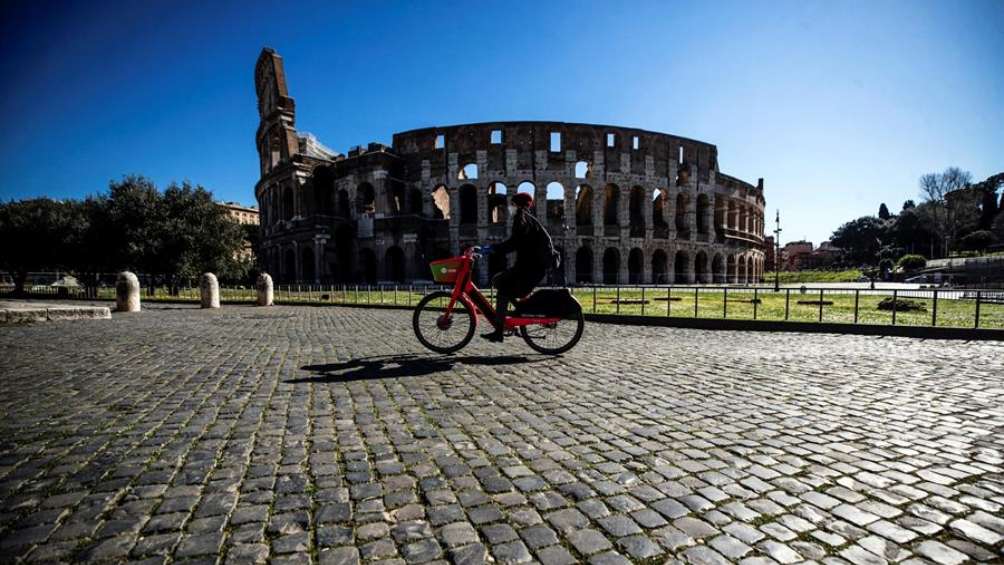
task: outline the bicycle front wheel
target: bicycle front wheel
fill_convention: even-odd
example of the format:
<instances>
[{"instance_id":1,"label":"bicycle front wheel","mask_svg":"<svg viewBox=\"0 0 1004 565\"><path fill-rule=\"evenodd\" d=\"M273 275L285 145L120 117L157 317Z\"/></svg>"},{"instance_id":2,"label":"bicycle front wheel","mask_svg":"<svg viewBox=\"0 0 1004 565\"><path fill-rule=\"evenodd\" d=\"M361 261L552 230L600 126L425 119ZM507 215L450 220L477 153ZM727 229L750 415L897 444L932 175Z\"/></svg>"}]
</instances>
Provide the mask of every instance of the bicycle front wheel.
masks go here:
<instances>
[{"instance_id":1,"label":"bicycle front wheel","mask_svg":"<svg viewBox=\"0 0 1004 565\"><path fill-rule=\"evenodd\" d=\"M566 352L576 345L581 338L584 330L584 316L581 310L574 316L560 320L553 324L548 324L521 326L520 331L521 336L528 345L537 352L550 355L556 355Z\"/></svg>"},{"instance_id":2,"label":"bicycle front wheel","mask_svg":"<svg viewBox=\"0 0 1004 565\"><path fill-rule=\"evenodd\" d=\"M459 300L455 303L451 313L447 318L445 310L451 298L451 293L439 291L423 297L416 306L413 316L413 328L417 338L427 348L435 352L445 354L453 353L464 347L473 337L476 327L476 314L463 302Z\"/></svg>"}]
</instances>

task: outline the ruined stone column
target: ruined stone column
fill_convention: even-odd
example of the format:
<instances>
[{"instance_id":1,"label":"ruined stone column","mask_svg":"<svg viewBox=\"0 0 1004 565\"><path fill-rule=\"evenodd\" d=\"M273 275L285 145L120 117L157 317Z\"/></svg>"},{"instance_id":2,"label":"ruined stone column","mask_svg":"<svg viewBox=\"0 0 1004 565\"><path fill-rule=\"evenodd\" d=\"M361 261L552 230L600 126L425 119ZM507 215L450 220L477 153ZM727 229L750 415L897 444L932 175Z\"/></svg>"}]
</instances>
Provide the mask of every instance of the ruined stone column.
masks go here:
<instances>
[{"instance_id":1,"label":"ruined stone column","mask_svg":"<svg viewBox=\"0 0 1004 565\"><path fill-rule=\"evenodd\" d=\"M256 282L257 296L257 306L272 306L274 302L274 288L272 279L270 275L263 272L258 277Z\"/></svg>"},{"instance_id":2,"label":"ruined stone column","mask_svg":"<svg viewBox=\"0 0 1004 565\"><path fill-rule=\"evenodd\" d=\"M630 279L629 268L630 246L626 244L622 244L619 249L619 260L617 278L617 283L621 285L628 284ZM626 241L625 237L622 241Z\"/></svg>"},{"instance_id":3,"label":"ruined stone column","mask_svg":"<svg viewBox=\"0 0 1004 565\"><path fill-rule=\"evenodd\" d=\"M688 192L686 212L686 225L689 232L689 240L694 242L697 238L697 225L696 221L697 211L697 194L694 192Z\"/></svg>"},{"instance_id":4,"label":"ruined stone column","mask_svg":"<svg viewBox=\"0 0 1004 565\"><path fill-rule=\"evenodd\" d=\"M116 312L137 312L141 310L140 297L140 288L138 278L131 272L126 271L119 273L116 283Z\"/></svg>"},{"instance_id":5,"label":"ruined stone column","mask_svg":"<svg viewBox=\"0 0 1004 565\"><path fill-rule=\"evenodd\" d=\"M654 217L653 196L651 192L648 192L650 185L651 184L647 183L643 185L642 194L642 220L645 225L645 237L646 241L650 241L653 239L654 229Z\"/></svg>"},{"instance_id":6,"label":"ruined stone column","mask_svg":"<svg viewBox=\"0 0 1004 565\"><path fill-rule=\"evenodd\" d=\"M576 283L576 269L577 239L574 237L570 237L565 240L563 263L562 267L564 274L564 284L568 285Z\"/></svg>"},{"instance_id":7,"label":"ruined stone column","mask_svg":"<svg viewBox=\"0 0 1004 565\"><path fill-rule=\"evenodd\" d=\"M201 278L200 283L201 308L220 308L219 284L216 276L212 273L204 273Z\"/></svg>"},{"instance_id":8,"label":"ruined stone column","mask_svg":"<svg viewBox=\"0 0 1004 565\"><path fill-rule=\"evenodd\" d=\"M604 284L603 257L604 248L602 244L602 240L597 240L592 249L593 255L593 283L599 285Z\"/></svg>"},{"instance_id":9,"label":"ruined stone column","mask_svg":"<svg viewBox=\"0 0 1004 565\"><path fill-rule=\"evenodd\" d=\"M591 209L593 224L593 236L602 242L600 238L604 237L605 228L604 201L605 188L601 190L594 189Z\"/></svg>"}]
</instances>

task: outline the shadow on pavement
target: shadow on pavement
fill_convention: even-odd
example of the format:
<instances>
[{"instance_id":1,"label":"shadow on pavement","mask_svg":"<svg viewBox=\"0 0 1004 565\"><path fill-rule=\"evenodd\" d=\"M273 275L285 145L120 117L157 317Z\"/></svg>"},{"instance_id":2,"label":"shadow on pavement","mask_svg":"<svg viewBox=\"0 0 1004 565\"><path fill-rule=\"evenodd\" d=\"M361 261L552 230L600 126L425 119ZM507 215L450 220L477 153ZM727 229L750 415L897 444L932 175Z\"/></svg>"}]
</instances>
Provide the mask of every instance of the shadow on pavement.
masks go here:
<instances>
[{"instance_id":1,"label":"shadow on pavement","mask_svg":"<svg viewBox=\"0 0 1004 565\"><path fill-rule=\"evenodd\" d=\"M534 358L520 355L484 356L422 356L415 354L364 357L340 363L301 366L302 370L313 372L313 376L287 380L290 384L311 382L316 383L341 382L393 378L423 376L452 370L456 364L490 366L512 365L539 362L549 359L543 356Z\"/></svg>"}]
</instances>

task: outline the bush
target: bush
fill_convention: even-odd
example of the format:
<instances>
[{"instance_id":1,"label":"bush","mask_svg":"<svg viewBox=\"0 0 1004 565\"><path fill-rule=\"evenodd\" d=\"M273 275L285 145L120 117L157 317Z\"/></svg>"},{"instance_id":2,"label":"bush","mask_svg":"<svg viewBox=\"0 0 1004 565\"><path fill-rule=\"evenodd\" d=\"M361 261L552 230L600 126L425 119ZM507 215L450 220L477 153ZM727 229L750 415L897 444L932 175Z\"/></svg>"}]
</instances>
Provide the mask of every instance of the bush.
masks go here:
<instances>
[{"instance_id":1,"label":"bush","mask_svg":"<svg viewBox=\"0 0 1004 565\"><path fill-rule=\"evenodd\" d=\"M886 310L890 311L894 309L899 312L912 311L927 311L926 306L921 302L915 300L899 299L893 299L893 297L886 297L881 300L877 307L880 310Z\"/></svg>"},{"instance_id":2,"label":"bush","mask_svg":"<svg viewBox=\"0 0 1004 565\"><path fill-rule=\"evenodd\" d=\"M974 251L978 251L986 249L996 242L996 236L990 231L984 230L980 230L971 233L962 238L960 242L963 249Z\"/></svg>"},{"instance_id":3,"label":"bush","mask_svg":"<svg viewBox=\"0 0 1004 565\"><path fill-rule=\"evenodd\" d=\"M912 271L921 269L926 266L926 258L921 255L915 254L907 254L899 258L896 265L899 268L905 271Z\"/></svg>"}]
</instances>

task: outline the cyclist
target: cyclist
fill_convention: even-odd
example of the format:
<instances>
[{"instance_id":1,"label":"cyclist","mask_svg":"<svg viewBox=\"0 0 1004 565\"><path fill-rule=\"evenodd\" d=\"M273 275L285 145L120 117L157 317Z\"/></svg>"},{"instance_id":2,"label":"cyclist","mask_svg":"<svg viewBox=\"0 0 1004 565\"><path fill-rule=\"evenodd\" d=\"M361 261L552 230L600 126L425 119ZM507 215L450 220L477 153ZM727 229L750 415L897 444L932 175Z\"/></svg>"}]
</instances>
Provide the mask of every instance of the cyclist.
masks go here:
<instances>
[{"instance_id":1,"label":"cyclist","mask_svg":"<svg viewBox=\"0 0 1004 565\"><path fill-rule=\"evenodd\" d=\"M557 253L554 249L552 239L546 230L530 211L534 204L533 198L528 193L517 193L512 199L512 205L508 208L513 216L511 237L501 244L482 246L482 253L499 253L506 254L515 251L517 255L514 266L496 275L493 280L493 285L496 289L496 318L493 322L494 331L480 336L492 342L502 342L506 315L509 301L527 296L544 277L548 269L557 265Z\"/></svg>"}]
</instances>

